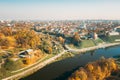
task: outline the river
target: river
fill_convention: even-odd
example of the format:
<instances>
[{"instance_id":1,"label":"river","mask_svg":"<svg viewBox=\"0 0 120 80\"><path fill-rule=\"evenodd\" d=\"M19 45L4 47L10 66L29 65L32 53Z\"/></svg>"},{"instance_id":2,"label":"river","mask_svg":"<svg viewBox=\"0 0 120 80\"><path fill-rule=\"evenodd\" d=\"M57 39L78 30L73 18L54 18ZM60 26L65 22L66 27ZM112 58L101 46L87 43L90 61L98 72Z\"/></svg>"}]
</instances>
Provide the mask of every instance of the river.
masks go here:
<instances>
[{"instance_id":1,"label":"river","mask_svg":"<svg viewBox=\"0 0 120 80\"><path fill-rule=\"evenodd\" d=\"M80 67L81 67L88 63L89 62L90 62L100 59L103 55L106 58L108 58L116 56L120 56L120 46L115 46L113 47L103 48L88 52L80 54L77 54L73 57L67 58L63 60L52 63L39 70L33 74L28 76L28 77L23 78L20 80L66 80L74 71Z\"/></svg>"}]
</instances>

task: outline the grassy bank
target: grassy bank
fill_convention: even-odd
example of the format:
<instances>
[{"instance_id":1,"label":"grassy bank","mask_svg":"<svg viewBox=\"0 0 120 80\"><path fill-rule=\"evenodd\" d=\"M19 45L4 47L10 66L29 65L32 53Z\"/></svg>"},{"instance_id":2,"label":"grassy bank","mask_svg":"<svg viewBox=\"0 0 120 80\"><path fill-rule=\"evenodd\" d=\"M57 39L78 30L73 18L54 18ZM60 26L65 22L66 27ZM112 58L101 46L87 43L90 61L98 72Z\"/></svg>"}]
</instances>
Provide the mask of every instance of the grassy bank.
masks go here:
<instances>
[{"instance_id":1,"label":"grassy bank","mask_svg":"<svg viewBox=\"0 0 120 80\"><path fill-rule=\"evenodd\" d=\"M81 40L78 44L77 46L76 46L72 44L68 44L69 46L70 47L74 49L76 48L79 49L90 47L92 47L100 44L104 42L102 39L99 38L95 40L93 39L85 40Z\"/></svg>"},{"instance_id":2,"label":"grassy bank","mask_svg":"<svg viewBox=\"0 0 120 80\"><path fill-rule=\"evenodd\" d=\"M120 40L120 35L115 35L117 36L111 36L101 37L101 39L105 42L113 43L116 42L120 42L120 41L115 41L118 39Z\"/></svg>"},{"instance_id":3,"label":"grassy bank","mask_svg":"<svg viewBox=\"0 0 120 80\"><path fill-rule=\"evenodd\" d=\"M66 58L72 57L76 54L74 54L70 52L67 52L60 57L55 60L55 61L59 61L62 60Z\"/></svg>"},{"instance_id":4,"label":"grassy bank","mask_svg":"<svg viewBox=\"0 0 120 80\"><path fill-rule=\"evenodd\" d=\"M37 61L36 63L32 64L32 66L27 69L25 69L25 70L14 73L12 76L5 78L2 80L7 80L20 79L22 77L27 76L33 73L47 65L54 61L54 60L64 54L66 51L65 50L60 53L56 55L54 55L52 54L48 56L44 59L42 59L44 60L39 62Z\"/></svg>"},{"instance_id":5,"label":"grassy bank","mask_svg":"<svg viewBox=\"0 0 120 80\"><path fill-rule=\"evenodd\" d=\"M7 77L20 73L25 71L26 70L31 68L37 65L50 58L56 55L51 54L47 55L47 53L45 56L40 59L35 63L22 68L20 68L17 70L10 71L5 69L2 67L0 70L2 73L1 75L0 73L0 80ZM26 76L30 74L32 73L27 73L29 74L23 75Z\"/></svg>"}]
</instances>

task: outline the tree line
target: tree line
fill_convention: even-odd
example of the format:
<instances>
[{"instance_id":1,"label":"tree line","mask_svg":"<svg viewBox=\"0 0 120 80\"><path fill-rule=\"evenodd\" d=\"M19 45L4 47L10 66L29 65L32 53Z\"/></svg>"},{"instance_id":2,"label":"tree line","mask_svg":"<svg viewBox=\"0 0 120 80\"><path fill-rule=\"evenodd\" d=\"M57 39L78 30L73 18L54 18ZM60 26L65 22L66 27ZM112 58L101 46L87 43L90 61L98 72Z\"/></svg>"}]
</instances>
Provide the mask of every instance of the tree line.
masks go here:
<instances>
[{"instance_id":1,"label":"tree line","mask_svg":"<svg viewBox=\"0 0 120 80\"><path fill-rule=\"evenodd\" d=\"M114 59L110 58L108 59L102 59L95 62L88 63L83 69L82 67L75 71L68 79L69 80L104 80L105 78L110 76L111 74L112 73L118 70L118 68L117 64L116 64Z\"/></svg>"}]
</instances>

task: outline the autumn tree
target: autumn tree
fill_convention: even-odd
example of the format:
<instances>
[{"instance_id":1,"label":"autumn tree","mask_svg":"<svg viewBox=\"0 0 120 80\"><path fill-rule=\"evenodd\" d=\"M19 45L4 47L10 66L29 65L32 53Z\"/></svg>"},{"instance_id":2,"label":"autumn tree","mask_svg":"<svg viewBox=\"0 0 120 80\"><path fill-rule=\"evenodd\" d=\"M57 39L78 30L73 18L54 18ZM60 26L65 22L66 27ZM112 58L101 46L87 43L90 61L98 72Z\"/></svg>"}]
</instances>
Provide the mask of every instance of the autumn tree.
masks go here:
<instances>
[{"instance_id":1,"label":"autumn tree","mask_svg":"<svg viewBox=\"0 0 120 80\"><path fill-rule=\"evenodd\" d=\"M95 62L89 63L83 68L79 68L81 69L75 71L68 80L77 80L75 79L80 80L102 80L109 76L110 76L111 73L117 70L118 70L117 64L116 64L114 60L110 58L111 59L105 59L99 60Z\"/></svg>"},{"instance_id":2,"label":"autumn tree","mask_svg":"<svg viewBox=\"0 0 120 80\"><path fill-rule=\"evenodd\" d=\"M15 39L13 38L15 37L3 37L1 38L0 39L0 46L4 46L8 48L9 47L15 47L16 43Z\"/></svg>"},{"instance_id":3,"label":"autumn tree","mask_svg":"<svg viewBox=\"0 0 120 80\"><path fill-rule=\"evenodd\" d=\"M34 53L35 56L39 58L41 58L43 55L42 51L39 49L40 50L35 50Z\"/></svg>"},{"instance_id":4,"label":"autumn tree","mask_svg":"<svg viewBox=\"0 0 120 80\"><path fill-rule=\"evenodd\" d=\"M78 44L80 40L80 37L78 33L79 32L75 32L74 36L73 37L73 42L75 45L79 45Z\"/></svg>"},{"instance_id":5,"label":"autumn tree","mask_svg":"<svg viewBox=\"0 0 120 80\"><path fill-rule=\"evenodd\" d=\"M87 64L85 67L88 71L92 72L94 68L95 67L91 64Z\"/></svg>"},{"instance_id":6,"label":"autumn tree","mask_svg":"<svg viewBox=\"0 0 120 80\"><path fill-rule=\"evenodd\" d=\"M76 32L73 37L74 40L78 42L80 39L80 37L78 33Z\"/></svg>"},{"instance_id":7,"label":"autumn tree","mask_svg":"<svg viewBox=\"0 0 120 80\"><path fill-rule=\"evenodd\" d=\"M2 33L6 36L12 36L12 29L9 27L4 27L1 29L1 33Z\"/></svg>"},{"instance_id":8,"label":"autumn tree","mask_svg":"<svg viewBox=\"0 0 120 80\"><path fill-rule=\"evenodd\" d=\"M40 39L38 35L32 30L28 30L24 29L25 30L19 30L15 36L17 44L21 47L31 47L33 48L38 47L36 46L40 44Z\"/></svg>"},{"instance_id":9,"label":"autumn tree","mask_svg":"<svg viewBox=\"0 0 120 80\"><path fill-rule=\"evenodd\" d=\"M46 40L43 40L39 46L39 50L40 49L46 53L51 53L52 51L52 46L53 46L51 42L51 41L44 39Z\"/></svg>"},{"instance_id":10,"label":"autumn tree","mask_svg":"<svg viewBox=\"0 0 120 80\"><path fill-rule=\"evenodd\" d=\"M76 71L72 76L72 78L67 79L69 80L88 80L86 71L84 70L86 69L81 68L81 69Z\"/></svg>"},{"instance_id":11,"label":"autumn tree","mask_svg":"<svg viewBox=\"0 0 120 80\"><path fill-rule=\"evenodd\" d=\"M62 45L63 43L64 45L65 39L60 36L59 38L58 36L58 39Z\"/></svg>"},{"instance_id":12,"label":"autumn tree","mask_svg":"<svg viewBox=\"0 0 120 80\"><path fill-rule=\"evenodd\" d=\"M48 53L51 54L52 52L52 48L50 47L48 47Z\"/></svg>"},{"instance_id":13,"label":"autumn tree","mask_svg":"<svg viewBox=\"0 0 120 80\"><path fill-rule=\"evenodd\" d=\"M2 33L0 33L0 39L4 37L6 36Z\"/></svg>"},{"instance_id":14,"label":"autumn tree","mask_svg":"<svg viewBox=\"0 0 120 80\"><path fill-rule=\"evenodd\" d=\"M23 63L27 65L31 64L31 58L29 57L27 57L23 59Z\"/></svg>"}]
</instances>

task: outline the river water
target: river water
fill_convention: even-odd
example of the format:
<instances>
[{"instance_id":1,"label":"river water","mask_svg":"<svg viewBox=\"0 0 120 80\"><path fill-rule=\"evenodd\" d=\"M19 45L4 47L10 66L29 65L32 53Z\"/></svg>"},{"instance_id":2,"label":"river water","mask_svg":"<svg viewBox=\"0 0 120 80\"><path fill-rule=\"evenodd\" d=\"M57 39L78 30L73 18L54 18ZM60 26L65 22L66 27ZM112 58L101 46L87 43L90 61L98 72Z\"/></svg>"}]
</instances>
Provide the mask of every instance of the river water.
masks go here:
<instances>
[{"instance_id":1,"label":"river water","mask_svg":"<svg viewBox=\"0 0 120 80\"><path fill-rule=\"evenodd\" d=\"M103 55L106 58L108 58L116 56L120 56L120 46L115 46L113 47L103 48L88 52L80 54L77 54L73 57L67 58L63 60L52 63L39 70L33 74L28 76L29 77L26 77L20 80L66 80L74 71L80 67L81 67L88 63L89 62L90 62L100 59Z\"/></svg>"}]
</instances>

